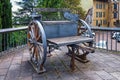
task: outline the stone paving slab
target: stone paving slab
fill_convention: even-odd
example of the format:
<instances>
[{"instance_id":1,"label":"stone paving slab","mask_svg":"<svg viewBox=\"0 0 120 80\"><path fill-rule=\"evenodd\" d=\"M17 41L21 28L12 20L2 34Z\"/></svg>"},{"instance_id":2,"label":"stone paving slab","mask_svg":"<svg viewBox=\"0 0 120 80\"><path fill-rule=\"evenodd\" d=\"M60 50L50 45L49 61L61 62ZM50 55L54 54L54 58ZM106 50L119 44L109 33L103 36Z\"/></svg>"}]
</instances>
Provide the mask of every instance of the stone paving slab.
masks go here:
<instances>
[{"instance_id":1,"label":"stone paving slab","mask_svg":"<svg viewBox=\"0 0 120 80\"><path fill-rule=\"evenodd\" d=\"M5 53L8 55L1 56L0 59L0 80L120 80L120 53L114 53L103 51L102 52L98 50L97 49L95 53L92 53L88 55L88 59L91 61L87 63L82 63L78 61L75 61L76 66L75 66L76 68L74 72L72 71L71 70L69 66L70 62L70 57L65 54L68 51L63 46L62 51L56 50L52 52L52 55L54 56L48 57L47 56L47 60L45 64L45 66L46 70L48 71L42 74L37 74L35 70L33 68L28 61L29 61L29 52L27 48L21 48L17 50L15 50L9 53Z\"/></svg>"}]
</instances>

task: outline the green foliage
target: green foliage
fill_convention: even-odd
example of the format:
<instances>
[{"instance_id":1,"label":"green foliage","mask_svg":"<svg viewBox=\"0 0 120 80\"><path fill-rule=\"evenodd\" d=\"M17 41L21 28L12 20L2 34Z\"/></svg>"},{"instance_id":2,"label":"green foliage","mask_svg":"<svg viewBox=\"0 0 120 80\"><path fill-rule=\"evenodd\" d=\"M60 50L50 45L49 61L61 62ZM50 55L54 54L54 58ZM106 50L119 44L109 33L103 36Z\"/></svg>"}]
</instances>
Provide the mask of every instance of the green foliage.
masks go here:
<instances>
[{"instance_id":1,"label":"green foliage","mask_svg":"<svg viewBox=\"0 0 120 80\"><path fill-rule=\"evenodd\" d=\"M38 7L47 8L60 8L63 0L38 0Z\"/></svg>"},{"instance_id":2,"label":"green foliage","mask_svg":"<svg viewBox=\"0 0 120 80\"><path fill-rule=\"evenodd\" d=\"M31 19L32 18L27 15L20 17L14 16L12 20L13 22L13 24L14 26L19 25L28 25L31 20Z\"/></svg>"},{"instance_id":3,"label":"green foliage","mask_svg":"<svg viewBox=\"0 0 120 80\"><path fill-rule=\"evenodd\" d=\"M0 0L0 28L4 29L5 28L11 28L12 26L12 16L11 5L10 0ZM2 50L6 50L7 48L7 44L10 36L5 34L6 35L2 34L0 37L0 41L2 41L0 43L2 43L0 47L2 47Z\"/></svg>"},{"instance_id":4,"label":"green foliage","mask_svg":"<svg viewBox=\"0 0 120 80\"><path fill-rule=\"evenodd\" d=\"M14 25L18 24L23 25L29 24L29 23L31 19L31 15L33 11L34 5L34 0L22 0L21 2L17 2L15 3L21 7L21 8L17 10L19 11L12 12L17 16L13 16L13 23Z\"/></svg>"},{"instance_id":5,"label":"green foliage","mask_svg":"<svg viewBox=\"0 0 120 80\"><path fill-rule=\"evenodd\" d=\"M79 14L80 18L84 19L85 16L85 12L81 6L80 8L80 4L81 0L63 0L62 5L61 7L64 8L69 8L72 12L73 13Z\"/></svg>"},{"instance_id":6,"label":"green foliage","mask_svg":"<svg viewBox=\"0 0 120 80\"><path fill-rule=\"evenodd\" d=\"M1 25L2 18L1 20L2 10L2 4L0 0L0 30L2 27L2 23ZM2 41L2 35L0 35L0 42L3 42ZM0 52L2 49L2 44L0 43Z\"/></svg>"},{"instance_id":7,"label":"green foliage","mask_svg":"<svg viewBox=\"0 0 120 80\"><path fill-rule=\"evenodd\" d=\"M80 4L80 0L63 0L62 2L62 6L61 7L73 9L79 6Z\"/></svg>"},{"instance_id":8,"label":"green foliage","mask_svg":"<svg viewBox=\"0 0 120 80\"><path fill-rule=\"evenodd\" d=\"M34 5L33 7L34 1L35 0L21 0L23 1L18 1L20 2L16 1L16 4L20 6L21 8L22 9L17 9L19 10L15 13L20 15L28 13L32 13L33 11Z\"/></svg>"},{"instance_id":9,"label":"green foliage","mask_svg":"<svg viewBox=\"0 0 120 80\"><path fill-rule=\"evenodd\" d=\"M0 30L2 27L2 22L1 24L2 20L1 18L2 16L2 4L0 0Z\"/></svg>"},{"instance_id":10,"label":"green foliage","mask_svg":"<svg viewBox=\"0 0 120 80\"><path fill-rule=\"evenodd\" d=\"M2 10L1 8L2 14L1 13L2 18L1 16L2 20L2 28L11 28L12 26L12 16L11 5L10 0L2 0L1 2L2 4L2 8L1 6Z\"/></svg>"},{"instance_id":11,"label":"green foliage","mask_svg":"<svg viewBox=\"0 0 120 80\"><path fill-rule=\"evenodd\" d=\"M61 8L62 0L38 0L38 4L37 7L40 8ZM39 13L42 14L42 20L59 20L64 19L60 12L43 12Z\"/></svg>"},{"instance_id":12,"label":"green foliage","mask_svg":"<svg viewBox=\"0 0 120 80\"><path fill-rule=\"evenodd\" d=\"M33 11L35 10L32 8L36 7L41 8L68 8L74 13L79 14L81 18L84 18L85 14L85 12L80 6L80 0L36 0L39 2L34 2L34 0L22 0L22 2L15 2L23 8L19 9L17 12L13 12L18 16L20 16L21 19L18 20L22 20L24 23L26 14L28 18L29 15L29 18ZM58 12L51 12L53 13L49 12L40 12L41 15L42 13L42 20L59 20L64 19L62 13ZM28 23L31 19L30 18L26 20L28 20ZM19 21L19 22L23 23L20 21Z\"/></svg>"},{"instance_id":13,"label":"green foliage","mask_svg":"<svg viewBox=\"0 0 120 80\"><path fill-rule=\"evenodd\" d=\"M27 36L26 33L26 31L16 31L18 32L14 32L9 36L11 36L10 41L10 45L11 47L15 47L20 45L25 44L26 41L25 40Z\"/></svg>"},{"instance_id":14,"label":"green foliage","mask_svg":"<svg viewBox=\"0 0 120 80\"><path fill-rule=\"evenodd\" d=\"M3 51L13 47L20 46L26 44L26 36L27 36L26 31L16 31L16 32L7 33L7 34L0 34L0 42L2 42L3 39L6 42L3 44L0 43L0 52ZM2 47L4 45L4 47ZM4 36L4 37L3 36ZM3 37L3 38L2 37Z\"/></svg>"},{"instance_id":15,"label":"green foliage","mask_svg":"<svg viewBox=\"0 0 120 80\"><path fill-rule=\"evenodd\" d=\"M80 1L82 0L39 0L38 3L38 7L45 8L66 8L70 9L72 13L79 14L80 18L84 19L85 15L85 12L81 6L80 8ZM58 19L59 20L61 16L62 18L62 14L58 12L57 13L53 13L43 12L41 13L43 16L43 20L44 18L47 19L53 18L51 17L54 15L53 19L54 17L54 19Z\"/></svg>"},{"instance_id":16,"label":"green foliage","mask_svg":"<svg viewBox=\"0 0 120 80\"><path fill-rule=\"evenodd\" d=\"M8 49L12 47L15 47L19 45L25 44L26 40L26 32L24 31L20 31L18 32L14 32L10 33L0 34L0 51L3 51ZM11 28L12 26L12 16L11 5L10 0L0 0L0 28L3 28L1 29L6 28Z\"/></svg>"}]
</instances>

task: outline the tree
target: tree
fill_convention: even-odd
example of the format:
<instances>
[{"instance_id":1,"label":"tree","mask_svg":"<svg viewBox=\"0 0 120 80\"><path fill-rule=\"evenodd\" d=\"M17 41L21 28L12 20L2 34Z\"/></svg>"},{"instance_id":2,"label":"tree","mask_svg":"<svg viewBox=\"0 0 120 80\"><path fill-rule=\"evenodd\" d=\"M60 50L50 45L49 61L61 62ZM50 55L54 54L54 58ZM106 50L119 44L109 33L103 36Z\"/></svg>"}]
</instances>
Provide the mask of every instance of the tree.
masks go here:
<instances>
[{"instance_id":1,"label":"tree","mask_svg":"<svg viewBox=\"0 0 120 80\"><path fill-rule=\"evenodd\" d=\"M63 0L38 0L38 5L36 6L43 8L60 8Z\"/></svg>"},{"instance_id":2,"label":"tree","mask_svg":"<svg viewBox=\"0 0 120 80\"><path fill-rule=\"evenodd\" d=\"M18 11L14 13L18 15L19 14L23 15L27 14L31 14L33 12L34 4L34 0L23 0L19 2L16 1L16 4L20 6L22 8L18 9Z\"/></svg>"},{"instance_id":3,"label":"tree","mask_svg":"<svg viewBox=\"0 0 120 80\"><path fill-rule=\"evenodd\" d=\"M1 0L0 3L0 7L1 5L0 10L1 8L0 13L0 21L1 27L2 29L7 28L11 28L12 26L12 16L11 5L10 0ZM4 34L2 36L2 50L6 50L7 48L7 42L8 44L7 40L8 42L10 38L10 35Z\"/></svg>"},{"instance_id":4,"label":"tree","mask_svg":"<svg viewBox=\"0 0 120 80\"><path fill-rule=\"evenodd\" d=\"M14 13L18 16L21 16L19 17L24 19L25 16L29 16L30 18L30 16L34 11L34 7L43 8L68 8L74 13L76 13L82 16L81 17L82 19L85 15L85 11L80 7L80 0L22 0L22 2L16 2L17 4L21 6L21 10L20 8L17 12ZM46 19L54 18L54 20L57 19L57 20L61 18L59 17L62 17L60 13L58 12L46 13L48 12L40 12L41 15L42 13L43 19L43 20ZM28 20L30 20L29 18Z\"/></svg>"},{"instance_id":5,"label":"tree","mask_svg":"<svg viewBox=\"0 0 120 80\"><path fill-rule=\"evenodd\" d=\"M62 0L38 0L38 4L37 7L40 8L60 8ZM61 19L60 14L60 12L40 12L41 15L42 13L42 20L57 20Z\"/></svg>"},{"instance_id":6,"label":"tree","mask_svg":"<svg viewBox=\"0 0 120 80\"><path fill-rule=\"evenodd\" d=\"M34 8L34 0L22 0L22 1L19 1L20 2L16 1L16 4L19 5L22 8L18 9L18 11L13 12L16 15L13 17L13 21L15 25L16 23L19 22L19 24L28 24L30 21L31 20L31 16L33 12L33 8ZM16 22L16 17L18 19L17 22ZM19 18L19 19L18 18ZM19 21L18 21L19 20Z\"/></svg>"},{"instance_id":7,"label":"tree","mask_svg":"<svg viewBox=\"0 0 120 80\"><path fill-rule=\"evenodd\" d=\"M80 8L80 0L39 0L38 3L38 7L45 8L66 8L70 9L73 13L79 14L82 19L85 17L85 12L81 6ZM45 12L43 15L49 15L47 13L45 14ZM52 14L49 13L50 16Z\"/></svg>"},{"instance_id":8,"label":"tree","mask_svg":"<svg viewBox=\"0 0 120 80\"><path fill-rule=\"evenodd\" d=\"M2 11L2 4L0 0L0 30L2 27L2 17L1 19ZM0 35L0 42L3 42L2 41L2 35ZM0 52L2 49L2 44L0 43Z\"/></svg>"},{"instance_id":9,"label":"tree","mask_svg":"<svg viewBox=\"0 0 120 80\"><path fill-rule=\"evenodd\" d=\"M84 19L85 15L85 12L81 6L80 8L81 3L80 5L81 0L63 0L62 5L61 3L61 7L65 8L69 8L73 13L79 14L80 18Z\"/></svg>"},{"instance_id":10,"label":"tree","mask_svg":"<svg viewBox=\"0 0 120 80\"><path fill-rule=\"evenodd\" d=\"M2 12L2 4L0 0L0 30L2 27L2 22L1 24L2 20L1 18Z\"/></svg>"},{"instance_id":11,"label":"tree","mask_svg":"<svg viewBox=\"0 0 120 80\"><path fill-rule=\"evenodd\" d=\"M2 3L1 7L2 15L1 13L2 22L1 20L2 25L2 29L7 28L11 28L12 26L12 15L11 6L12 8L10 1L11 0L1 0L1 5Z\"/></svg>"}]
</instances>

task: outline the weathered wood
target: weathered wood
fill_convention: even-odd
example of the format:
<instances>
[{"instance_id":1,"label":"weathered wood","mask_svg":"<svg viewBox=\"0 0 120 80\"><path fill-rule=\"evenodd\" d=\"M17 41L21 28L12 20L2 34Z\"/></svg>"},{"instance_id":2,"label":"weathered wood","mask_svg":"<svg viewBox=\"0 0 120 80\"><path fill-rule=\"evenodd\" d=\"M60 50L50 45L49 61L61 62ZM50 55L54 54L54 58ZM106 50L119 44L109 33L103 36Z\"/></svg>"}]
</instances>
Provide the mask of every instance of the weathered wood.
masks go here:
<instances>
[{"instance_id":1,"label":"weathered wood","mask_svg":"<svg viewBox=\"0 0 120 80\"><path fill-rule=\"evenodd\" d=\"M61 21L41 21L44 26L46 25L50 25L48 26L52 25L57 24L55 25L67 24L74 24L76 22L73 21L63 20Z\"/></svg>"},{"instance_id":2,"label":"weathered wood","mask_svg":"<svg viewBox=\"0 0 120 80\"><path fill-rule=\"evenodd\" d=\"M44 65L44 63L46 61L46 54L47 54L47 46L49 47L49 52L51 52L51 49L54 48L54 49L58 49L60 46L67 46L70 45L70 49L69 52L71 52L71 56L72 56L71 61L70 61L70 66L73 71L75 69L75 62L74 62L75 60L74 60L75 59L75 52L76 52L76 48L78 50L81 48L75 47L75 45L80 43L93 42L92 33L91 33L91 30L89 26L86 22L78 18L78 15L75 15L75 14L71 14L72 13L66 12L66 14L64 13L64 17L67 18L67 20L70 20L70 21L41 21L41 24L37 21L37 24L33 24L31 25L31 30L29 30L30 35L31 34L31 37L33 39L33 43L35 48L36 46L37 41L39 41L37 39L35 40L35 38L37 38L37 36L35 34L37 32L37 30L32 29L33 27L35 27L36 25L38 25L39 31L40 33L39 33L39 36L41 36L41 41L40 42L41 42L41 44L45 44L45 45L42 46L42 48L38 50L33 50L33 53L34 53L38 51L38 52L41 52L42 55L45 55L43 56L43 60L41 59L41 61L39 60L37 61L37 57L38 55L36 56L35 57L33 56L33 62L35 62L36 65L36 62L35 61L37 61L38 62L38 64L41 64L38 66L38 70L43 70L39 68L41 67L41 65L43 66ZM90 38L89 37L86 37L85 36L83 37L83 36L77 36L77 31L78 31L78 21L82 22L82 24L85 25L87 30L87 29L89 34L90 34ZM65 9L63 8L61 9L61 8L37 8L37 9L35 9L38 13L40 10L41 12L65 12L65 11L68 11L68 9L65 8ZM83 56L83 58L86 58L86 56L89 53L87 52L86 54L80 56ZM35 61L34 61L34 58L36 58ZM41 34L41 32L44 32ZM46 45L46 43L49 45ZM86 59L83 59L86 60ZM32 36L34 36L32 37ZM46 40L48 40L46 41ZM45 60L43 61L43 60ZM85 56L85 57L84 57ZM40 61L40 62L39 62ZM41 63L42 62L42 63Z\"/></svg>"},{"instance_id":3,"label":"weathered wood","mask_svg":"<svg viewBox=\"0 0 120 80\"><path fill-rule=\"evenodd\" d=\"M74 44L74 46L68 45L67 44L68 50L68 55L72 57L72 54L70 54L71 52L71 48L75 47L73 48L75 48L75 53L74 51L75 57L75 59L83 63L86 63L90 61L87 59L87 55L90 53L94 53L95 51L94 47L93 49L92 46L86 45L82 43L80 44ZM79 50L82 50L83 54L82 53L81 55ZM90 44L89 42L88 44Z\"/></svg>"},{"instance_id":4,"label":"weathered wood","mask_svg":"<svg viewBox=\"0 0 120 80\"><path fill-rule=\"evenodd\" d=\"M81 45L76 45L76 47L82 50L86 51L90 53L94 53L95 51L95 49L91 47L80 44Z\"/></svg>"},{"instance_id":5,"label":"weathered wood","mask_svg":"<svg viewBox=\"0 0 120 80\"><path fill-rule=\"evenodd\" d=\"M48 39L47 38L48 42L49 42L53 44L55 44L59 46L71 45L72 44L77 44L85 42L89 42L93 41L93 38L84 37L80 36L71 36L69 37L54 38Z\"/></svg>"},{"instance_id":6,"label":"weathered wood","mask_svg":"<svg viewBox=\"0 0 120 80\"><path fill-rule=\"evenodd\" d=\"M70 11L69 9L65 8L35 8L34 10L38 12L59 12Z\"/></svg>"},{"instance_id":7,"label":"weathered wood","mask_svg":"<svg viewBox=\"0 0 120 80\"><path fill-rule=\"evenodd\" d=\"M29 63L33 66L34 70L38 73L42 73L46 72L46 70L43 66L42 69L39 70L34 63L34 61L33 63L30 59Z\"/></svg>"}]
</instances>

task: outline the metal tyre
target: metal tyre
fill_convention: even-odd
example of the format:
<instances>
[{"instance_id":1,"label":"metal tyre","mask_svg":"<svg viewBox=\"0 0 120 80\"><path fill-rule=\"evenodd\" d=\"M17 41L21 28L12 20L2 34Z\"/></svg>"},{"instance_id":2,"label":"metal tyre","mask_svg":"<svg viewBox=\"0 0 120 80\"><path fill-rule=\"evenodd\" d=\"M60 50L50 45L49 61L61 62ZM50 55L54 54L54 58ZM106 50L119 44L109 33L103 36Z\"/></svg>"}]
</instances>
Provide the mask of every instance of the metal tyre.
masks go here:
<instances>
[{"instance_id":1,"label":"metal tyre","mask_svg":"<svg viewBox=\"0 0 120 80\"><path fill-rule=\"evenodd\" d=\"M34 67L37 71L38 72L44 72L44 68L43 67L46 60L47 48L46 42L46 38L44 30L41 24L39 24L41 23L37 21L33 21L29 24L28 29L28 43L30 54L30 60L32 63Z\"/></svg>"}]
</instances>

